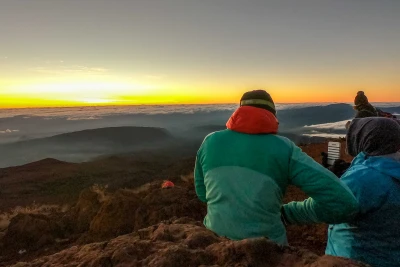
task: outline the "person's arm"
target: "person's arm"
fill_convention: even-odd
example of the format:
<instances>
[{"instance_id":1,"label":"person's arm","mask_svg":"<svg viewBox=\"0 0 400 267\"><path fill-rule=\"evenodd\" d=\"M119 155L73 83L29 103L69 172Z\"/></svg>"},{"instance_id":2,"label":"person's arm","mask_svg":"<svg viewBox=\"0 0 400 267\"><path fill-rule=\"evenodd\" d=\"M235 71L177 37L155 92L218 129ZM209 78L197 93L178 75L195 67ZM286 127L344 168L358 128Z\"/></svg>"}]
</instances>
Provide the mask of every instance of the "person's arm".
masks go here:
<instances>
[{"instance_id":1,"label":"person's arm","mask_svg":"<svg viewBox=\"0 0 400 267\"><path fill-rule=\"evenodd\" d=\"M382 183L385 178L380 174L378 174L373 170L367 168L363 169L354 169L349 170L342 178L343 183L347 185L353 193L357 200L360 205L358 217L368 214L380 208L385 201L387 197L387 192L389 191L388 184Z\"/></svg>"},{"instance_id":2,"label":"person's arm","mask_svg":"<svg viewBox=\"0 0 400 267\"><path fill-rule=\"evenodd\" d=\"M206 197L206 190L204 182L204 177L202 167L200 161L200 156L198 152L197 154L195 166L194 176L195 190L197 195L200 200L201 201L205 203L207 202Z\"/></svg>"},{"instance_id":3,"label":"person's arm","mask_svg":"<svg viewBox=\"0 0 400 267\"><path fill-rule=\"evenodd\" d=\"M353 217L358 210L358 202L348 187L343 183L332 173L323 167L303 152L297 146L293 145L293 149L292 156L290 160L290 182L304 191L310 198L300 202L291 202L283 206L285 218L289 224L326 223L341 223L346 221Z\"/></svg>"}]
</instances>

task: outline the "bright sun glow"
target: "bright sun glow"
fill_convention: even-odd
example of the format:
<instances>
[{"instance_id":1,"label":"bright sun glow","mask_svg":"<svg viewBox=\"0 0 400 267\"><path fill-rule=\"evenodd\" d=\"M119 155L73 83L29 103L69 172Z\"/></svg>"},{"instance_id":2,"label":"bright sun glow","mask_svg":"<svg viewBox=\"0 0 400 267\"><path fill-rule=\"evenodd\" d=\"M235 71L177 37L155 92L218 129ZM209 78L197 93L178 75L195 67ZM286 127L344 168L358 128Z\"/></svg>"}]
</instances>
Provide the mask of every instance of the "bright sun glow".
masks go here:
<instances>
[{"instance_id":1,"label":"bright sun glow","mask_svg":"<svg viewBox=\"0 0 400 267\"><path fill-rule=\"evenodd\" d=\"M99 105L118 104L124 103L125 98L152 94L154 87L149 85L135 84L131 83L103 82L71 82L67 83L32 84L21 84L15 85L6 90L0 91L0 107L41 106L69 106L99 104Z\"/></svg>"},{"instance_id":2,"label":"bright sun glow","mask_svg":"<svg viewBox=\"0 0 400 267\"><path fill-rule=\"evenodd\" d=\"M82 99L79 99L76 101L88 104L105 104L117 102L116 100L112 99L108 99L92 98L86 98Z\"/></svg>"}]
</instances>

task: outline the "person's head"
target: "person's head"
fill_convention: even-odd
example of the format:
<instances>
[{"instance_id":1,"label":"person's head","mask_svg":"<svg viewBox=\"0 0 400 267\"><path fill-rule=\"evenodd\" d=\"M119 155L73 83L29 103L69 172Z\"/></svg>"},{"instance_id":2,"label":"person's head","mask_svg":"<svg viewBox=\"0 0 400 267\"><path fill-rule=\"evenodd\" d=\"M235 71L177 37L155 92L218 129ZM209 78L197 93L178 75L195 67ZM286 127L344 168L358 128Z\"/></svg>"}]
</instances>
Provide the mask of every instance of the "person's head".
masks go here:
<instances>
[{"instance_id":1,"label":"person's head","mask_svg":"<svg viewBox=\"0 0 400 267\"><path fill-rule=\"evenodd\" d=\"M360 152L364 152L367 156L378 156L396 153L400 150L400 121L387 118L372 117L366 118L354 119L349 126L347 134L347 152L352 156L357 156Z\"/></svg>"},{"instance_id":2,"label":"person's head","mask_svg":"<svg viewBox=\"0 0 400 267\"><path fill-rule=\"evenodd\" d=\"M272 113L276 116L276 110L275 105L271 97L266 91L262 90L252 90L254 91L249 91L243 94L242 98L240 100L240 106L250 106L260 108L267 110Z\"/></svg>"},{"instance_id":3,"label":"person's head","mask_svg":"<svg viewBox=\"0 0 400 267\"><path fill-rule=\"evenodd\" d=\"M369 104L368 98L367 97L364 93L363 91L358 91L356 96L354 100L355 108L359 107L360 106Z\"/></svg>"}]
</instances>

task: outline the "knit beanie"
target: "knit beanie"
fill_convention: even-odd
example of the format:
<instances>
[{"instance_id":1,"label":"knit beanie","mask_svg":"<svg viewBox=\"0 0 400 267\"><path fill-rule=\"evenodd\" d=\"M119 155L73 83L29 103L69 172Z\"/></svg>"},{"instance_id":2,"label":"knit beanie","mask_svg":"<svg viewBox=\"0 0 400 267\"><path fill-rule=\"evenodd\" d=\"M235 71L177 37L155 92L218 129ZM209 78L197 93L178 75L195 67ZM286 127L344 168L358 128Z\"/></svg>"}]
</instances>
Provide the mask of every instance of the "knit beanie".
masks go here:
<instances>
[{"instance_id":1,"label":"knit beanie","mask_svg":"<svg viewBox=\"0 0 400 267\"><path fill-rule=\"evenodd\" d=\"M264 109L269 111L275 115L276 115L276 110L275 105L271 97L266 91L262 90L252 90L254 91L249 91L243 94L243 95L240 101L240 106L250 106Z\"/></svg>"},{"instance_id":2,"label":"knit beanie","mask_svg":"<svg viewBox=\"0 0 400 267\"><path fill-rule=\"evenodd\" d=\"M367 96L365 95L363 91L359 91L356 96L354 102L355 105L357 106L361 105L365 105L369 103Z\"/></svg>"}]
</instances>

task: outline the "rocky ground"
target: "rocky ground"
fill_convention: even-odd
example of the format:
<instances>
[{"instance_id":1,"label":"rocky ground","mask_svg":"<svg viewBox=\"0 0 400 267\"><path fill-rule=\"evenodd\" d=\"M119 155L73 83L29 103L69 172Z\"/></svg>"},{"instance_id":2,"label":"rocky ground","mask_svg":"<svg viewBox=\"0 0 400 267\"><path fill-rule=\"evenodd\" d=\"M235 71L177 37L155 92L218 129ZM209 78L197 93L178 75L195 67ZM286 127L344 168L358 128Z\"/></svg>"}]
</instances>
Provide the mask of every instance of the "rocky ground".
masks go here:
<instances>
[{"instance_id":1,"label":"rocky ground","mask_svg":"<svg viewBox=\"0 0 400 267\"><path fill-rule=\"evenodd\" d=\"M206 211L206 206L197 200L192 183L182 182L172 189L160 189L160 182L156 181L136 190L119 190L112 194L104 194L100 191L86 190L82 192L78 201L72 209L62 214L52 214L47 216L39 214L21 214L13 218L3 239L2 260L4 266L127 266L292 266L365 266L351 261L332 257L322 256L322 249L325 245L326 227L322 225L301 227L293 226L288 229L289 242L296 247L281 247L263 238L240 241L231 241L217 236L203 227L201 221ZM302 195L294 188L290 188L293 194Z\"/></svg>"},{"instance_id":2,"label":"rocky ground","mask_svg":"<svg viewBox=\"0 0 400 267\"><path fill-rule=\"evenodd\" d=\"M328 256L319 256L307 250L302 250L291 247L281 247L265 238L260 238L238 241L232 241L217 236L203 227L200 223L186 217L175 220L166 221L156 225L142 229L133 233L117 237L108 241L88 244L83 246L75 246L50 256L40 258L30 262L19 263L14 266L70 266L205 266L299 266L320 266L328 267L345 266L366 266L349 260Z\"/></svg>"},{"instance_id":3,"label":"rocky ground","mask_svg":"<svg viewBox=\"0 0 400 267\"><path fill-rule=\"evenodd\" d=\"M206 212L206 206L197 199L190 174L184 171L180 177L173 177L176 187L169 189L161 189L162 180L157 180L129 189L111 190L105 187L93 186L83 190L71 208L43 213L23 212L12 218L6 230L0 236L0 266L214 266L366 266L352 261L323 255L326 243L326 225L291 226L287 229L289 242L292 247L281 247L263 238L239 241L231 241L217 236L203 227L201 222ZM302 200L307 197L296 187L289 187L284 201ZM318 160L320 152L326 148L326 144L302 147L304 151ZM178 170L187 170L180 164ZM191 164L189 159L185 164Z\"/></svg>"}]
</instances>

